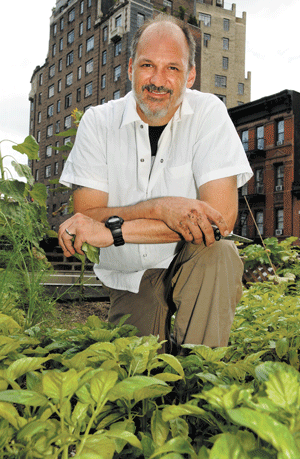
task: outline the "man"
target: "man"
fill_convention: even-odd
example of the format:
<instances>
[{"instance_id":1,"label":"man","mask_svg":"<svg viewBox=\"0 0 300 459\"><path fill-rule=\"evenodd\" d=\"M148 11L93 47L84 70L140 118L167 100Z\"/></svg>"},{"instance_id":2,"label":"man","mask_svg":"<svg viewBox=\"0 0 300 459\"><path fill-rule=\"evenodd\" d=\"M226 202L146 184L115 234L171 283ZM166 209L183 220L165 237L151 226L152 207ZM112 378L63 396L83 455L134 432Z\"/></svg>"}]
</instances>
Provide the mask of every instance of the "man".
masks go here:
<instances>
[{"instance_id":1,"label":"man","mask_svg":"<svg viewBox=\"0 0 300 459\"><path fill-rule=\"evenodd\" d=\"M59 231L59 241L66 256L81 252L82 243L86 242L101 248L99 265L95 265L95 273L109 290L111 305L108 320L117 324L123 314L132 314L127 321L137 326L141 335L158 334L161 340L169 340L170 317L176 311L174 337L177 343L202 344L213 347L227 345L236 305L241 295L242 262L233 243L223 240L215 242L212 224L216 225L223 236L232 231L237 215L237 186L242 186L252 175L245 153L224 105L217 97L190 90L195 80L195 44L188 29L170 17L163 16L143 26L134 37L128 71L133 90L122 99L89 109L81 121L74 146L63 171L61 183L81 186L74 193L74 205L76 214L61 225ZM73 248L71 236L76 235Z\"/></svg>"}]
</instances>

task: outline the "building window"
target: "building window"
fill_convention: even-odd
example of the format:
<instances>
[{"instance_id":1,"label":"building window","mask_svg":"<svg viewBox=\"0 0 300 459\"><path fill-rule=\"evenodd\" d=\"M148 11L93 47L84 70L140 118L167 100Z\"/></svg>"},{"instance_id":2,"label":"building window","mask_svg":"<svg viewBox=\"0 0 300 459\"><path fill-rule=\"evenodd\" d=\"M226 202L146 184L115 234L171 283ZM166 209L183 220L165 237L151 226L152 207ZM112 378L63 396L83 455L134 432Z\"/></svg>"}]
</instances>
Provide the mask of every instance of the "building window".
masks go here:
<instances>
[{"instance_id":1,"label":"building window","mask_svg":"<svg viewBox=\"0 0 300 459\"><path fill-rule=\"evenodd\" d=\"M77 90L76 101L79 102L81 101L81 88L78 88Z\"/></svg>"},{"instance_id":2,"label":"building window","mask_svg":"<svg viewBox=\"0 0 300 459\"><path fill-rule=\"evenodd\" d=\"M116 27L121 27L122 25L122 15L120 15L116 17L115 20L115 27L118 28Z\"/></svg>"},{"instance_id":3,"label":"building window","mask_svg":"<svg viewBox=\"0 0 300 459\"><path fill-rule=\"evenodd\" d=\"M263 168L259 168L255 170L255 190L257 194L262 194L264 191L263 174Z\"/></svg>"},{"instance_id":4,"label":"building window","mask_svg":"<svg viewBox=\"0 0 300 459\"><path fill-rule=\"evenodd\" d=\"M63 49L63 38L60 38L59 43L59 51L62 51Z\"/></svg>"},{"instance_id":5,"label":"building window","mask_svg":"<svg viewBox=\"0 0 300 459\"><path fill-rule=\"evenodd\" d=\"M244 130L243 132L242 130L241 138L243 146L245 151L247 152L249 148L249 137L248 130Z\"/></svg>"},{"instance_id":6,"label":"building window","mask_svg":"<svg viewBox=\"0 0 300 459\"><path fill-rule=\"evenodd\" d=\"M67 54L66 59L66 65L68 66L72 64L73 64L74 58L74 54L72 50L71 52Z\"/></svg>"},{"instance_id":7,"label":"building window","mask_svg":"<svg viewBox=\"0 0 300 459\"><path fill-rule=\"evenodd\" d=\"M145 20L145 15L140 13L137 13L137 28L139 28L144 24Z\"/></svg>"},{"instance_id":8,"label":"building window","mask_svg":"<svg viewBox=\"0 0 300 459\"><path fill-rule=\"evenodd\" d=\"M55 129L55 133L58 134L60 131L60 121L58 121L60 120L56 121Z\"/></svg>"},{"instance_id":9,"label":"building window","mask_svg":"<svg viewBox=\"0 0 300 459\"><path fill-rule=\"evenodd\" d=\"M52 56L53 58L56 54L56 45L55 43L52 47Z\"/></svg>"},{"instance_id":10,"label":"building window","mask_svg":"<svg viewBox=\"0 0 300 459\"><path fill-rule=\"evenodd\" d=\"M60 144L58 140L56 143L55 141L55 144L56 148L59 148ZM56 156L59 152L59 150L57 149L55 150L55 154Z\"/></svg>"},{"instance_id":11,"label":"building window","mask_svg":"<svg viewBox=\"0 0 300 459\"><path fill-rule=\"evenodd\" d=\"M218 87L226 87L227 85L227 78L226 76L216 75L215 76L215 86Z\"/></svg>"},{"instance_id":12,"label":"building window","mask_svg":"<svg viewBox=\"0 0 300 459\"><path fill-rule=\"evenodd\" d=\"M282 209L276 209L276 223L275 236L278 236L283 234L284 228L284 210Z\"/></svg>"},{"instance_id":13,"label":"building window","mask_svg":"<svg viewBox=\"0 0 300 459\"><path fill-rule=\"evenodd\" d=\"M93 69L93 59L90 59L90 60L86 62L86 65L85 70L86 74L88 74L92 73Z\"/></svg>"},{"instance_id":14,"label":"building window","mask_svg":"<svg viewBox=\"0 0 300 459\"><path fill-rule=\"evenodd\" d=\"M54 175L58 175L59 170L59 166L58 162L55 162L54 167Z\"/></svg>"},{"instance_id":15,"label":"building window","mask_svg":"<svg viewBox=\"0 0 300 459\"><path fill-rule=\"evenodd\" d=\"M204 26L210 27L211 25L211 15L206 14L202 13L199 13L199 21L202 21Z\"/></svg>"},{"instance_id":16,"label":"building window","mask_svg":"<svg viewBox=\"0 0 300 459\"><path fill-rule=\"evenodd\" d=\"M72 103L72 93L71 93L65 96L65 107L66 109L70 107L71 107Z\"/></svg>"},{"instance_id":17,"label":"building window","mask_svg":"<svg viewBox=\"0 0 300 459\"><path fill-rule=\"evenodd\" d=\"M101 77L101 89L104 89L106 86L106 74L103 74Z\"/></svg>"},{"instance_id":18,"label":"building window","mask_svg":"<svg viewBox=\"0 0 300 459\"><path fill-rule=\"evenodd\" d=\"M50 145L49 144L46 148L46 156L47 158L52 156L52 146Z\"/></svg>"},{"instance_id":19,"label":"building window","mask_svg":"<svg viewBox=\"0 0 300 459\"><path fill-rule=\"evenodd\" d=\"M53 134L53 125L49 125L48 127L47 125L47 133L46 131L47 138L52 136Z\"/></svg>"},{"instance_id":20,"label":"building window","mask_svg":"<svg viewBox=\"0 0 300 459\"><path fill-rule=\"evenodd\" d=\"M87 0L87 7L90 8L92 4L92 0Z\"/></svg>"},{"instance_id":21,"label":"building window","mask_svg":"<svg viewBox=\"0 0 300 459\"><path fill-rule=\"evenodd\" d=\"M74 21L75 19L75 8L73 8L73 9L69 11L68 18L69 23Z\"/></svg>"},{"instance_id":22,"label":"building window","mask_svg":"<svg viewBox=\"0 0 300 459\"><path fill-rule=\"evenodd\" d=\"M60 20L60 30L62 31L64 28L64 20L63 16Z\"/></svg>"},{"instance_id":23,"label":"building window","mask_svg":"<svg viewBox=\"0 0 300 459\"><path fill-rule=\"evenodd\" d=\"M106 65L107 59L107 52L105 49L102 53L102 65Z\"/></svg>"},{"instance_id":24,"label":"building window","mask_svg":"<svg viewBox=\"0 0 300 459\"><path fill-rule=\"evenodd\" d=\"M55 73L55 64L53 64L53 65L49 67L49 78L50 78L54 77Z\"/></svg>"},{"instance_id":25,"label":"building window","mask_svg":"<svg viewBox=\"0 0 300 459\"><path fill-rule=\"evenodd\" d=\"M54 96L54 85L51 85L48 89L48 98L50 98Z\"/></svg>"},{"instance_id":26,"label":"building window","mask_svg":"<svg viewBox=\"0 0 300 459\"><path fill-rule=\"evenodd\" d=\"M102 98L100 102L101 105L105 104L105 98Z\"/></svg>"},{"instance_id":27,"label":"building window","mask_svg":"<svg viewBox=\"0 0 300 459\"><path fill-rule=\"evenodd\" d=\"M247 214L243 213L242 213L240 217L240 220L241 234L243 237L247 237L248 233L247 228Z\"/></svg>"},{"instance_id":28,"label":"building window","mask_svg":"<svg viewBox=\"0 0 300 459\"><path fill-rule=\"evenodd\" d=\"M53 37L55 37L57 33L57 24L54 24L53 27Z\"/></svg>"},{"instance_id":29,"label":"building window","mask_svg":"<svg viewBox=\"0 0 300 459\"><path fill-rule=\"evenodd\" d=\"M58 100L57 103L57 113L60 113L61 109L61 100Z\"/></svg>"},{"instance_id":30,"label":"building window","mask_svg":"<svg viewBox=\"0 0 300 459\"><path fill-rule=\"evenodd\" d=\"M37 141L39 144L41 137L41 131L37 131Z\"/></svg>"},{"instance_id":31,"label":"building window","mask_svg":"<svg viewBox=\"0 0 300 459\"><path fill-rule=\"evenodd\" d=\"M53 116L54 112L54 106L53 104L47 107L47 116L48 118Z\"/></svg>"},{"instance_id":32,"label":"building window","mask_svg":"<svg viewBox=\"0 0 300 459\"><path fill-rule=\"evenodd\" d=\"M117 56L121 54L122 48L122 42L120 39L117 43L116 41L115 48L115 56Z\"/></svg>"},{"instance_id":33,"label":"building window","mask_svg":"<svg viewBox=\"0 0 300 459\"><path fill-rule=\"evenodd\" d=\"M281 164L275 166L275 191L282 191L284 188L284 168L283 164Z\"/></svg>"},{"instance_id":34,"label":"building window","mask_svg":"<svg viewBox=\"0 0 300 459\"><path fill-rule=\"evenodd\" d=\"M238 83L238 93L239 95L243 95L244 93L244 84L242 83Z\"/></svg>"},{"instance_id":35,"label":"building window","mask_svg":"<svg viewBox=\"0 0 300 459\"><path fill-rule=\"evenodd\" d=\"M103 41L106 42L108 38L108 28L106 25L103 29Z\"/></svg>"},{"instance_id":36,"label":"building window","mask_svg":"<svg viewBox=\"0 0 300 459\"><path fill-rule=\"evenodd\" d=\"M39 176L39 172L38 168L35 172L35 180L37 183Z\"/></svg>"},{"instance_id":37,"label":"building window","mask_svg":"<svg viewBox=\"0 0 300 459\"><path fill-rule=\"evenodd\" d=\"M82 77L82 66L79 66L77 72L77 78L79 81Z\"/></svg>"},{"instance_id":38,"label":"building window","mask_svg":"<svg viewBox=\"0 0 300 459\"><path fill-rule=\"evenodd\" d=\"M229 31L230 25L230 20L225 18L223 20L223 30L225 31Z\"/></svg>"},{"instance_id":39,"label":"building window","mask_svg":"<svg viewBox=\"0 0 300 459\"><path fill-rule=\"evenodd\" d=\"M83 34L83 23L82 21L79 25L79 36L82 36Z\"/></svg>"},{"instance_id":40,"label":"building window","mask_svg":"<svg viewBox=\"0 0 300 459\"><path fill-rule=\"evenodd\" d=\"M115 100L120 99L120 90L118 90L114 92L113 95L113 99Z\"/></svg>"},{"instance_id":41,"label":"building window","mask_svg":"<svg viewBox=\"0 0 300 459\"><path fill-rule=\"evenodd\" d=\"M66 85L67 87L71 85L72 85L73 81L73 72L72 72L66 75Z\"/></svg>"},{"instance_id":42,"label":"building window","mask_svg":"<svg viewBox=\"0 0 300 459\"><path fill-rule=\"evenodd\" d=\"M38 125L39 124L41 123L42 117L41 112L38 112L37 121Z\"/></svg>"},{"instance_id":43,"label":"building window","mask_svg":"<svg viewBox=\"0 0 300 459\"><path fill-rule=\"evenodd\" d=\"M88 16L87 19L87 30L90 30L91 28L91 16Z\"/></svg>"},{"instance_id":44,"label":"building window","mask_svg":"<svg viewBox=\"0 0 300 459\"><path fill-rule=\"evenodd\" d=\"M209 34L205 34L204 32L204 46L207 47L208 47L208 43L211 39L211 35Z\"/></svg>"},{"instance_id":45,"label":"building window","mask_svg":"<svg viewBox=\"0 0 300 459\"><path fill-rule=\"evenodd\" d=\"M78 58L81 58L82 57L82 53L83 47L81 43L78 47Z\"/></svg>"},{"instance_id":46,"label":"building window","mask_svg":"<svg viewBox=\"0 0 300 459\"><path fill-rule=\"evenodd\" d=\"M225 95L221 95L217 94L216 95L226 106L226 96Z\"/></svg>"},{"instance_id":47,"label":"building window","mask_svg":"<svg viewBox=\"0 0 300 459\"><path fill-rule=\"evenodd\" d=\"M263 150L264 148L264 126L260 126L256 128L256 148L259 150Z\"/></svg>"},{"instance_id":48,"label":"building window","mask_svg":"<svg viewBox=\"0 0 300 459\"><path fill-rule=\"evenodd\" d=\"M39 93L38 98L38 105L41 105L42 103L42 93Z\"/></svg>"},{"instance_id":49,"label":"building window","mask_svg":"<svg viewBox=\"0 0 300 459\"><path fill-rule=\"evenodd\" d=\"M93 36L89 38L86 43L86 51L88 52L94 49L94 36Z\"/></svg>"},{"instance_id":50,"label":"building window","mask_svg":"<svg viewBox=\"0 0 300 459\"><path fill-rule=\"evenodd\" d=\"M72 44L74 41L75 36L74 33L74 29L70 31L67 35L67 41L68 45Z\"/></svg>"},{"instance_id":51,"label":"building window","mask_svg":"<svg viewBox=\"0 0 300 459\"><path fill-rule=\"evenodd\" d=\"M119 80L121 77L121 65L118 65L118 66L114 68L114 80L115 82Z\"/></svg>"},{"instance_id":52,"label":"building window","mask_svg":"<svg viewBox=\"0 0 300 459\"><path fill-rule=\"evenodd\" d=\"M258 234L263 235L264 233L264 215L263 211L259 210L260 211L256 211L255 218L256 223L258 230Z\"/></svg>"},{"instance_id":53,"label":"building window","mask_svg":"<svg viewBox=\"0 0 300 459\"><path fill-rule=\"evenodd\" d=\"M58 64L58 71L61 72L62 70L62 59L59 59Z\"/></svg>"},{"instance_id":54,"label":"building window","mask_svg":"<svg viewBox=\"0 0 300 459\"><path fill-rule=\"evenodd\" d=\"M227 38L223 38L223 50L229 50L229 39Z\"/></svg>"},{"instance_id":55,"label":"building window","mask_svg":"<svg viewBox=\"0 0 300 459\"><path fill-rule=\"evenodd\" d=\"M229 58L227 57L223 57L222 60L222 66L224 70L227 70L229 65Z\"/></svg>"},{"instance_id":56,"label":"building window","mask_svg":"<svg viewBox=\"0 0 300 459\"><path fill-rule=\"evenodd\" d=\"M92 82L91 82L85 85L85 98L91 96L92 94Z\"/></svg>"},{"instance_id":57,"label":"building window","mask_svg":"<svg viewBox=\"0 0 300 459\"><path fill-rule=\"evenodd\" d=\"M45 178L47 178L51 177L51 165L47 165L45 168Z\"/></svg>"},{"instance_id":58,"label":"building window","mask_svg":"<svg viewBox=\"0 0 300 459\"><path fill-rule=\"evenodd\" d=\"M282 145L284 142L284 120L279 120L277 121L276 130L276 144L278 145Z\"/></svg>"},{"instance_id":59,"label":"building window","mask_svg":"<svg viewBox=\"0 0 300 459\"><path fill-rule=\"evenodd\" d=\"M39 85L42 86L43 82L43 74L42 72L39 76Z\"/></svg>"},{"instance_id":60,"label":"building window","mask_svg":"<svg viewBox=\"0 0 300 459\"><path fill-rule=\"evenodd\" d=\"M72 118L71 120L71 115L69 115L65 117L64 122L64 129L68 129L71 128Z\"/></svg>"},{"instance_id":61,"label":"building window","mask_svg":"<svg viewBox=\"0 0 300 459\"><path fill-rule=\"evenodd\" d=\"M58 81L58 92L60 93L62 89L62 81L60 78Z\"/></svg>"},{"instance_id":62,"label":"building window","mask_svg":"<svg viewBox=\"0 0 300 459\"><path fill-rule=\"evenodd\" d=\"M84 0L82 0L80 3L80 14L83 14L84 10Z\"/></svg>"}]
</instances>

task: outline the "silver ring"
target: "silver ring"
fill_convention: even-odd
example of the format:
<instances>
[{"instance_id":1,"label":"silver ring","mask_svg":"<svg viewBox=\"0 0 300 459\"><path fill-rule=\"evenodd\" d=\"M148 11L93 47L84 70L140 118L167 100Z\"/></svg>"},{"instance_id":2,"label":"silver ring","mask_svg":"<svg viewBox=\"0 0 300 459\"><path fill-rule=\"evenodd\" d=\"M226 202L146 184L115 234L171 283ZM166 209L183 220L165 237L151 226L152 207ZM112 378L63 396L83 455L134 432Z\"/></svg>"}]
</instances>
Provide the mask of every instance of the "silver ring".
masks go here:
<instances>
[{"instance_id":1,"label":"silver ring","mask_svg":"<svg viewBox=\"0 0 300 459\"><path fill-rule=\"evenodd\" d=\"M72 237L76 235L71 233L70 233L68 229L66 227L65 231L68 235Z\"/></svg>"}]
</instances>

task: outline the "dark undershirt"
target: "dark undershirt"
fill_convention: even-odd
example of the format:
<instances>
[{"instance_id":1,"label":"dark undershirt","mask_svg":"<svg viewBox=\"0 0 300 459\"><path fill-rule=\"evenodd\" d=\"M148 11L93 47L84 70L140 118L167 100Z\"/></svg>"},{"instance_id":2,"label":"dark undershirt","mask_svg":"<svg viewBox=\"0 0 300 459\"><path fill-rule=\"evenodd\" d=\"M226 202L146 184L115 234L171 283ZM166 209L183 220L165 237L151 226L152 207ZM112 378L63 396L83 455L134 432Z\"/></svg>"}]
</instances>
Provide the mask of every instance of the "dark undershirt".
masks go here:
<instances>
[{"instance_id":1,"label":"dark undershirt","mask_svg":"<svg viewBox=\"0 0 300 459\"><path fill-rule=\"evenodd\" d=\"M151 148L151 152L152 156L155 156L157 152L158 142L161 135L166 125L162 126L149 126L149 136Z\"/></svg>"}]
</instances>

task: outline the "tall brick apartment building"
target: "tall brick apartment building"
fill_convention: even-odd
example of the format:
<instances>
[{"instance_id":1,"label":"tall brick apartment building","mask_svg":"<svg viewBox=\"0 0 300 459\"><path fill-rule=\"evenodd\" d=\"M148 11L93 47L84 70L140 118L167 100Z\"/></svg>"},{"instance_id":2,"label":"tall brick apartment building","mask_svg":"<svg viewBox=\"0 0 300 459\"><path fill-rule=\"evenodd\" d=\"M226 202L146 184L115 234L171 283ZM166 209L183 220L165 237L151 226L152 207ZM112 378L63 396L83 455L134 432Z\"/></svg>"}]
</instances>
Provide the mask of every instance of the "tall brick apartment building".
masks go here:
<instances>
[{"instance_id":1,"label":"tall brick apartment building","mask_svg":"<svg viewBox=\"0 0 300 459\"><path fill-rule=\"evenodd\" d=\"M239 217L236 227L236 231L245 236L256 239L258 233L244 197L246 196L258 228L263 237L284 237L293 236L300 237L300 98L300 93L287 90L228 110L240 136L254 173L254 177L239 191Z\"/></svg>"},{"instance_id":2,"label":"tall brick apartment building","mask_svg":"<svg viewBox=\"0 0 300 459\"><path fill-rule=\"evenodd\" d=\"M201 80L202 70L207 77L208 71L201 68L204 64L201 59L202 48L205 47L206 62L210 53L220 53L220 62L224 52L218 35L230 36L231 57L233 49L245 49L245 34L233 34L236 27L245 29L245 20L236 22L234 4L231 12L224 8L223 0L131 0L57 0L50 19L50 32L48 53L44 65L36 67L31 78L30 107L30 134L36 138L40 146L38 161L34 160L30 164L36 181L45 183L49 192L47 201L49 222L55 230L67 216L57 211L69 201L70 191L51 191L55 186L49 182L60 177L67 154L59 149L69 142L74 142L74 137L56 137L73 126L71 113L75 108L85 111L91 106L102 104L112 99L117 99L125 95L132 87L127 75L127 68L130 55L130 44L134 33L144 21L162 12L179 16L187 22L192 22L198 25L189 25L196 41L196 63L197 77L194 85L194 89L201 89ZM228 78L228 85L232 74L244 72L245 54L243 50L242 69L234 71L234 59L230 57ZM210 25L202 25L201 7L208 7L211 18ZM246 91L244 96L239 95L237 86L234 103L250 101L250 91ZM211 47L205 45L201 27L211 30ZM214 93L226 101L220 92L220 88L216 86ZM215 66L211 71L216 72Z\"/></svg>"}]
</instances>

